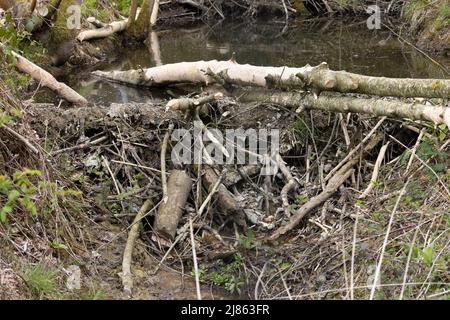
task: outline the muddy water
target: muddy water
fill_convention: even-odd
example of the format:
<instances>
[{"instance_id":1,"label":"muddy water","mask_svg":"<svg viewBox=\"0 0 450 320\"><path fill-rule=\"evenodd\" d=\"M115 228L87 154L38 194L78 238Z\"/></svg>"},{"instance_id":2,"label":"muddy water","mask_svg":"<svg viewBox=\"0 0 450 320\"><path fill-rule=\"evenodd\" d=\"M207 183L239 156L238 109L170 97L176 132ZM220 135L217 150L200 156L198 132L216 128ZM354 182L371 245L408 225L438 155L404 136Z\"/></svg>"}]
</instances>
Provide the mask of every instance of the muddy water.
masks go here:
<instances>
[{"instance_id":1,"label":"muddy water","mask_svg":"<svg viewBox=\"0 0 450 320\"><path fill-rule=\"evenodd\" d=\"M283 24L266 23L260 22L256 24L238 23L221 23L214 26L203 26L196 28L180 30L161 31L154 34L151 48L143 47L120 53L110 62L101 68L105 70L123 70L142 67L151 67L161 63L165 64L183 61L218 59L229 59L234 52L239 63L248 63L257 65L292 66L314 65L324 61L329 62L330 68L375 76L398 77L449 78L448 74L430 60L409 45L402 43L391 35L388 30L368 30L364 21L358 22L298 20L285 30ZM82 81L78 77L67 79L68 83L90 100L97 103L124 102L135 101L144 102L150 99L165 97L165 92L154 88L146 90L106 82L84 75ZM449 68L450 57L437 57L436 59Z\"/></svg>"}]
</instances>

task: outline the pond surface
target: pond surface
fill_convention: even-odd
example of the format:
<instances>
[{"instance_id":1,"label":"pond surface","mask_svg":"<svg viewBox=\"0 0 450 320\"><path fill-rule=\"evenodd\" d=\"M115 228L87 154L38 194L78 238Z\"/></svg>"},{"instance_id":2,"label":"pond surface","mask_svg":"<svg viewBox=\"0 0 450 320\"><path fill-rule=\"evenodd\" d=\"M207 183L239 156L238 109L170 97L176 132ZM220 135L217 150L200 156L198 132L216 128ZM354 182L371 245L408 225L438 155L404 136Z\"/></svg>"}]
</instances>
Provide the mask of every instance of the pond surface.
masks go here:
<instances>
[{"instance_id":1,"label":"pond surface","mask_svg":"<svg viewBox=\"0 0 450 320\"><path fill-rule=\"evenodd\" d=\"M284 25L271 23L220 23L214 26L203 26L195 28L154 32L151 48L143 47L121 52L109 63L103 66L103 70L122 70L151 67L161 63L165 64L186 61L221 59L225 60L230 58L234 52L239 63L247 63L257 65L285 66L299 67L307 64L316 65L324 61L328 62L329 68L376 76L424 78L449 78L448 74L417 50L393 37L388 30L369 30L364 22L347 22L340 20L316 20L296 20L283 32ZM81 81L79 76L65 79L69 84L91 101L101 104L107 104L113 102L144 102L151 99L165 97L165 91L157 88L146 89L105 82L84 74ZM450 57L439 57L434 58L444 65L450 67Z\"/></svg>"}]
</instances>

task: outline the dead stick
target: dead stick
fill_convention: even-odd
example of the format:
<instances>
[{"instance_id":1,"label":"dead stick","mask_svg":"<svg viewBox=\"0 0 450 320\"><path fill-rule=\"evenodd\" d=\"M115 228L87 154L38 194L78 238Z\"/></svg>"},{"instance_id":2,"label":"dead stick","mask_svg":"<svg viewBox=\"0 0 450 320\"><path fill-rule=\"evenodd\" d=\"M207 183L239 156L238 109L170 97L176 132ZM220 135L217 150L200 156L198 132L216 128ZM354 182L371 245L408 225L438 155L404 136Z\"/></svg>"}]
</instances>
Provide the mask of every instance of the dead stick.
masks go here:
<instances>
[{"instance_id":1,"label":"dead stick","mask_svg":"<svg viewBox=\"0 0 450 320\"><path fill-rule=\"evenodd\" d=\"M192 251L194 267L195 279L197 296L197 300L202 300L202 298L200 288L199 274L197 258L195 244L195 240L193 230L193 225L191 217L189 217L190 236Z\"/></svg>"},{"instance_id":2,"label":"dead stick","mask_svg":"<svg viewBox=\"0 0 450 320\"><path fill-rule=\"evenodd\" d=\"M124 252L122 264L122 281L124 292L129 296L131 296L133 287L133 280L131 270L132 256L135 242L138 236L139 232L139 223L145 215L152 205L152 201L149 199L144 202L144 203L139 211L135 217L130 230L128 236Z\"/></svg>"},{"instance_id":3,"label":"dead stick","mask_svg":"<svg viewBox=\"0 0 450 320\"><path fill-rule=\"evenodd\" d=\"M170 135L170 128L166 133L164 137L161 149L161 155L160 159L161 163L161 180L163 195L163 202L166 203L168 198L167 184L166 173L166 155L167 147Z\"/></svg>"},{"instance_id":4,"label":"dead stick","mask_svg":"<svg viewBox=\"0 0 450 320\"><path fill-rule=\"evenodd\" d=\"M362 199L368 196L372 190L378 178L379 170L385 156L385 154L390 142L389 142L382 146L382 147L379 152L379 154L375 163L370 182L369 183L367 187L364 191L358 198Z\"/></svg>"},{"instance_id":5,"label":"dead stick","mask_svg":"<svg viewBox=\"0 0 450 320\"><path fill-rule=\"evenodd\" d=\"M3 128L20 140L29 148L35 153L37 154L39 153L38 149L34 146L24 137L15 131L11 128L10 129L7 125L3 125Z\"/></svg>"},{"instance_id":6,"label":"dead stick","mask_svg":"<svg viewBox=\"0 0 450 320\"><path fill-rule=\"evenodd\" d=\"M280 195L282 200L282 204L285 212L285 215L289 215L289 205L290 207L288 196L291 191L296 188L297 184L295 180L292 175L292 174L279 154L277 156L277 160L280 170L285 178L286 182L285 186L282 189Z\"/></svg>"},{"instance_id":7,"label":"dead stick","mask_svg":"<svg viewBox=\"0 0 450 320\"><path fill-rule=\"evenodd\" d=\"M356 155L338 170L335 175L331 178L323 191L318 195L309 200L309 201L298 209L294 216L293 215L287 224L277 229L268 239L270 241L274 241L294 228L299 224L304 216L323 203L331 197L338 189L350 176L355 170L351 168L359 162L359 155ZM363 151L367 152L374 148L381 140L381 135L375 135Z\"/></svg>"},{"instance_id":8,"label":"dead stick","mask_svg":"<svg viewBox=\"0 0 450 320\"><path fill-rule=\"evenodd\" d=\"M274 241L283 235L297 226L305 215L320 205L333 195L338 189L350 176L355 170L352 169L345 171L341 169L336 174L329 182L326 187L325 190L318 195L314 197L300 208L296 213L290 220L288 224L277 229L269 238L270 241Z\"/></svg>"}]
</instances>

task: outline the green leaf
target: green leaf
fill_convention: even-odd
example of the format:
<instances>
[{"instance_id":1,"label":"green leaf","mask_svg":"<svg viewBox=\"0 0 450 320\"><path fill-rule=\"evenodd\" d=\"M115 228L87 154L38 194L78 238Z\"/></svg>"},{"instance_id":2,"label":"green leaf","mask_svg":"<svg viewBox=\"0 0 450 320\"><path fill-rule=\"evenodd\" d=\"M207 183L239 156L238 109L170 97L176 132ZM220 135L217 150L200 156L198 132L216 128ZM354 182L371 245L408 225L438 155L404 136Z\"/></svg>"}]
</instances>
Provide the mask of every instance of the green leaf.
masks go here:
<instances>
[{"instance_id":1,"label":"green leaf","mask_svg":"<svg viewBox=\"0 0 450 320\"><path fill-rule=\"evenodd\" d=\"M50 244L51 247L55 249L67 250L68 249L67 246L54 240Z\"/></svg>"},{"instance_id":2,"label":"green leaf","mask_svg":"<svg viewBox=\"0 0 450 320\"><path fill-rule=\"evenodd\" d=\"M10 203L14 204L15 203L17 199L20 195L19 191L15 190L11 190L8 195L8 203Z\"/></svg>"},{"instance_id":3,"label":"green leaf","mask_svg":"<svg viewBox=\"0 0 450 320\"><path fill-rule=\"evenodd\" d=\"M430 267L433 265L434 250L434 246L433 245L429 246L418 252L427 266Z\"/></svg>"},{"instance_id":4,"label":"green leaf","mask_svg":"<svg viewBox=\"0 0 450 320\"><path fill-rule=\"evenodd\" d=\"M6 223L7 212L8 213L12 212L13 207L9 205L5 205L0 211L0 222L2 223Z\"/></svg>"}]
</instances>

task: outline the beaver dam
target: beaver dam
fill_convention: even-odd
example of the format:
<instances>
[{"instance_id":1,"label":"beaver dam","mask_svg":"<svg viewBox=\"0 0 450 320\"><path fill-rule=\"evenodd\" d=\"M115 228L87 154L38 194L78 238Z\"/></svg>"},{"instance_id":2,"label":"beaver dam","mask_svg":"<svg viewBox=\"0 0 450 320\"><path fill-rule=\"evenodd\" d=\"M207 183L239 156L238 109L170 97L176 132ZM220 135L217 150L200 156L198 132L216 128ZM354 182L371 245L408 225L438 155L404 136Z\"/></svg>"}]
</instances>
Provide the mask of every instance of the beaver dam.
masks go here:
<instances>
[{"instance_id":1,"label":"beaver dam","mask_svg":"<svg viewBox=\"0 0 450 320\"><path fill-rule=\"evenodd\" d=\"M0 299L382 299L448 299L450 244L450 61L448 50L450 6L444 1L436 1L425 7L393 1L380 1L381 25L372 29L367 1L357 1L351 6L343 6L334 1L154 1L18 1L1 1L0 142Z\"/></svg>"}]
</instances>

